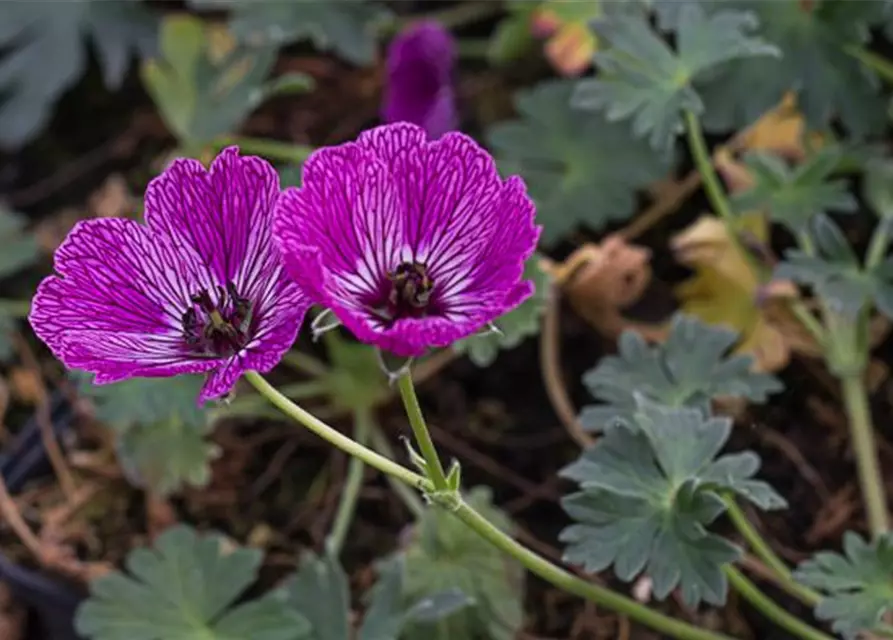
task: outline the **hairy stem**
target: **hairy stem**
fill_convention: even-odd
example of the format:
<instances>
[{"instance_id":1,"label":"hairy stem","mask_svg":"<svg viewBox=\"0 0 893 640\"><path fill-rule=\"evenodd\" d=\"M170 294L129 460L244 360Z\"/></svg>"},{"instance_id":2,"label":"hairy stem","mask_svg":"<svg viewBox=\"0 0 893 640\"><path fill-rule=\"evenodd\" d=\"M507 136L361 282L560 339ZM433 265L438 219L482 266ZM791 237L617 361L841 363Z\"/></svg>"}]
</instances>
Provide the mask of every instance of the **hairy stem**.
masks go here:
<instances>
[{"instance_id":1,"label":"hairy stem","mask_svg":"<svg viewBox=\"0 0 893 640\"><path fill-rule=\"evenodd\" d=\"M849 420L851 440L855 455L860 485L869 529L874 538L888 531L889 523L886 494L882 474L880 470L877 445L875 439L869 404L862 374L852 374L841 377L841 381L845 407Z\"/></svg>"},{"instance_id":2,"label":"hairy stem","mask_svg":"<svg viewBox=\"0 0 893 640\"><path fill-rule=\"evenodd\" d=\"M739 593L769 620L796 636L805 640L834 640L832 637L812 627L783 609L761 591L756 586L734 567L726 564L724 571L732 586Z\"/></svg>"},{"instance_id":3,"label":"hairy stem","mask_svg":"<svg viewBox=\"0 0 893 640\"><path fill-rule=\"evenodd\" d=\"M391 487L398 497L412 514L415 519L420 519L425 512L426 508L424 503L418 496L418 494L402 483L391 476L386 476ZM396 459L395 452L377 424L373 423L370 434L370 444L377 452L390 459Z\"/></svg>"},{"instance_id":4,"label":"hairy stem","mask_svg":"<svg viewBox=\"0 0 893 640\"><path fill-rule=\"evenodd\" d=\"M326 541L327 551L334 556L338 556L341 550L354 515L358 502L359 494L362 487L365 465L361 458L351 456L346 479L330 534ZM355 425L354 436L358 445L365 445L372 427L372 421L368 410L358 410L355 414L354 427Z\"/></svg>"},{"instance_id":5,"label":"hairy stem","mask_svg":"<svg viewBox=\"0 0 893 640\"><path fill-rule=\"evenodd\" d=\"M706 193L713 208L726 225L728 236L750 265L761 280L768 279L771 274L767 274L764 266L756 263L751 253L740 242L735 224L735 216L712 161L697 115L690 111L685 111L685 122L689 147L696 167L701 176ZM821 324L801 301L792 300L789 305L792 313L820 345L824 343L825 335Z\"/></svg>"},{"instance_id":6,"label":"hairy stem","mask_svg":"<svg viewBox=\"0 0 893 640\"><path fill-rule=\"evenodd\" d=\"M294 403L271 385L258 372L250 371L245 373L245 377L259 392L284 413L339 449L352 456L359 458L366 464L382 472L397 478L407 484L423 491L430 491L432 487L430 482L425 478L360 444L320 420Z\"/></svg>"},{"instance_id":7,"label":"hairy stem","mask_svg":"<svg viewBox=\"0 0 893 640\"><path fill-rule=\"evenodd\" d=\"M408 371L400 375L397 384L416 442L424 459L429 477L436 491L446 491L448 488L446 476L420 407L411 375Z\"/></svg>"},{"instance_id":8,"label":"hairy stem","mask_svg":"<svg viewBox=\"0 0 893 640\"><path fill-rule=\"evenodd\" d=\"M702 629L652 610L634 600L576 576L523 546L492 524L470 506L461 501L453 513L473 531L510 556L533 573L557 587L624 615L633 620L678 640L733 640L728 636ZM256 372L249 372L244 375L262 395L287 415L343 451L362 460L370 466L421 490L430 492L433 488L428 480L361 445L327 425L291 402Z\"/></svg>"},{"instance_id":9,"label":"hairy stem","mask_svg":"<svg viewBox=\"0 0 893 640\"><path fill-rule=\"evenodd\" d=\"M811 589L795 581L789 568L784 562L772 549L768 543L751 523L733 497L725 496L724 500L727 506L727 513L731 521L753 551L776 575L779 585L787 592L813 608L821 598L819 594Z\"/></svg>"}]
</instances>

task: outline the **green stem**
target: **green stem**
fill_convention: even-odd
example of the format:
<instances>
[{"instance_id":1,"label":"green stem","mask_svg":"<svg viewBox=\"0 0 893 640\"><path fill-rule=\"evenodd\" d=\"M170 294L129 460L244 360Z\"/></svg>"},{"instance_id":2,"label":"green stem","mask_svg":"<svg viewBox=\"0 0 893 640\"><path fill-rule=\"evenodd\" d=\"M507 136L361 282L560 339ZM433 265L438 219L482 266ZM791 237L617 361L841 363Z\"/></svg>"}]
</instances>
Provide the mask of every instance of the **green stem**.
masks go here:
<instances>
[{"instance_id":1,"label":"green stem","mask_svg":"<svg viewBox=\"0 0 893 640\"><path fill-rule=\"evenodd\" d=\"M0 315L26 318L30 312L31 304L29 300L0 299Z\"/></svg>"},{"instance_id":2,"label":"green stem","mask_svg":"<svg viewBox=\"0 0 893 640\"><path fill-rule=\"evenodd\" d=\"M352 456L360 458L364 463L382 472L393 476L422 491L430 491L432 487L427 479L357 443L295 404L271 385L257 372L249 371L244 374L246 379L275 406L288 416L306 427L331 444Z\"/></svg>"},{"instance_id":3,"label":"green stem","mask_svg":"<svg viewBox=\"0 0 893 640\"><path fill-rule=\"evenodd\" d=\"M724 500L727 507L727 514L736 528L754 552L776 575L782 588L791 595L808 605L814 607L822 597L818 593L795 581L789 568L770 546L748 519L740 507L732 496L725 496Z\"/></svg>"},{"instance_id":4,"label":"green stem","mask_svg":"<svg viewBox=\"0 0 893 640\"><path fill-rule=\"evenodd\" d=\"M390 476L386 476L391 487L407 508L417 520L423 516L426 510L425 504L418 496L418 494L410 489L404 484ZM389 459L396 459L396 454L380 428L377 424L373 424L370 435L370 443L373 449Z\"/></svg>"},{"instance_id":5,"label":"green stem","mask_svg":"<svg viewBox=\"0 0 893 640\"><path fill-rule=\"evenodd\" d=\"M878 453L867 395L862 375L851 374L841 377L844 402L849 421L852 443L855 455L861 490L870 532L874 538L888 531L889 526L887 503L885 489L879 463Z\"/></svg>"},{"instance_id":6,"label":"green stem","mask_svg":"<svg viewBox=\"0 0 893 640\"><path fill-rule=\"evenodd\" d=\"M866 49L857 45L849 45L843 48L846 53L860 61L860 62L874 71L881 77L889 83L893 84L893 62L884 57L869 51Z\"/></svg>"},{"instance_id":7,"label":"green stem","mask_svg":"<svg viewBox=\"0 0 893 640\"><path fill-rule=\"evenodd\" d=\"M234 145L239 146L241 152L260 155L265 158L299 164L305 161L314 150L312 147L268 139L237 136L221 136L209 144L217 152L226 147Z\"/></svg>"},{"instance_id":8,"label":"green stem","mask_svg":"<svg viewBox=\"0 0 893 640\"><path fill-rule=\"evenodd\" d=\"M792 615L780 607L770 598L763 593L749 580L740 572L731 565L725 565L724 571L732 586L748 601L767 618L782 628L805 640L834 640L834 638L818 630Z\"/></svg>"},{"instance_id":9,"label":"green stem","mask_svg":"<svg viewBox=\"0 0 893 640\"><path fill-rule=\"evenodd\" d=\"M729 638L727 636L700 629L652 610L605 587L580 579L569 572L555 565L522 545L496 527L463 501L454 513L458 518L479 535L501 550L515 559L526 568L548 582L568 592L601 605L660 632L682 640L716 640Z\"/></svg>"},{"instance_id":10,"label":"green stem","mask_svg":"<svg viewBox=\"0 0 893 640\"><path fill-rule=\"evenodd\" d=\"M728 636L702 629L652 610L632 599L577 577L521 545L512 538L493 525L466 503L460 501L454 513L458 518L479 535L512 557L529 570L555 586L622 614L633 620L679 640L733 640ZM248 372L244 375L254 385L256 389L287 415L348 454L359 457L368 465L379 470L423 491L430 492L432 488L429 481L346 437L289 401L256 372Z\"/></svg>"},{"instance_id":11,"label":"green stem","mask_svg":"<svg viewBox=\"0 0 893 640\"><path fill-rule=\"evenodd\" d=\"M429 478L437 491L448 491L446 476L420 407L410 372L407 371L399 376L397 384L416 442L425 461Z\"/></svg>"},{"instance_id":12,"label":"green stem","mask_svg":"<svg viewBox=\"0 0 893 640\"><path fill-rule=\"evenodd\" d=\"M877 226L872 236L866 256L865 265L866 271L872 271L880 265L886 254L890 239L889 232L889 220L883 219Z\"/></svg>"},{"instance_id":13,"label":"green stem","mask_svg":"<svg viewBox=\"0 0 893 640\"><path fill-rule=\"evenodd\" d=\"M346 479L330 534L325 542L327 551L335 558L339 555L354 515L363 481L365 466L361 458L351 456ZM354 423L354 436L358 445L364 445L369 437L372 426L372 419L369 411L364 409L356 412Z\"/></svg>"},{"instance_id":14,"label":"green stem","mask_svg":"<svg viewBox=\"0 0 893 640\"><path fill-rule=\"evenodd\" d=\"M217 418L233 416L244 416L253 415L269 407L269 403L264 397L255 395L237 397L233 402L213 410L213 415ZM320 381L313 381L301 382L284 385L279 391L291 400L302 400L319 396L328 391L328 385Z\"/></svg>"}]
</instances>

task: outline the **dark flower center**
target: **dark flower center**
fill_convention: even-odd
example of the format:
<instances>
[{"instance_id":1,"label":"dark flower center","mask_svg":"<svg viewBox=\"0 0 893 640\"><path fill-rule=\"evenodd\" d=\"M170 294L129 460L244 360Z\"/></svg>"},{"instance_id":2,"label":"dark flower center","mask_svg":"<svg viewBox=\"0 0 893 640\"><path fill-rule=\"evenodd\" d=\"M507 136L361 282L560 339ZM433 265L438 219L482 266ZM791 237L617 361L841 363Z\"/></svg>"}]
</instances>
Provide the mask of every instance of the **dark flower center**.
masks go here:
<instances>
[{"instance_id":1,"label":"dark flower center","mask_svg":"<svg viewBox=\"0 0 893 640\"><path fill-rule=\"evenodd\" d=\"M252 306L249 300L239 295L231 281L224 292L223 287L217 287L219 301L216 305L207 290L201 290L190 298L194 305L185 311L182 317L183 336L188 346L199 354L220 357L230 356L240 350L248 343L252 316Z\"/></svg>"},{"instance_id":2,"label":"dark flower center","mask_svg":"<svg viewBox=\"0 0 893 640\"><path fill-rule=\"evenodd\" d=\"M405 262L398 265L396 269L388 274L388 279L392 283L388 297L388 313L392 318L407 316L418 317L423 315L430 302L434 286L434 283L428 274L426 265L416 262Z\"/></svg>"}]
</instances>

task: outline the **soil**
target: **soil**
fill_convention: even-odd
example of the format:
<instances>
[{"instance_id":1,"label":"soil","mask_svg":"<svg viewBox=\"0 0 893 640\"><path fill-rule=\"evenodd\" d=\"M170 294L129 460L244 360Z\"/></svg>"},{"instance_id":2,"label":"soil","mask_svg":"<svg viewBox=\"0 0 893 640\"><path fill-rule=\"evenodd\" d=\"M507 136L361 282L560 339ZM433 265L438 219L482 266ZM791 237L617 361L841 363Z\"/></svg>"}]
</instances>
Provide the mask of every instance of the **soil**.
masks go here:
<instances>
[{"instance_id":1,"label":"soil","mask_svg":"<svg viewBox=\"0 0 893 640\"><path fill-rule=\"evenodd\" d=\"M187 491L169 503L158 504L128 486L113 463L106 464L102 525L78 547L82 560L119 563L128 550L145 542L153 529L175 519L219 529L241 542L264 535L268 556L262 581L271 584L289 571L302 548L320 549L344 478L346 459L309 434L270 420L222 424L214 437L223 451L208 489ZM549 557L560 558L558 534L569 521L557 501L573 487L555 475L580 453L559 420L544 389L539 367L537 339L529 339L484 370L464 359L456 360L419 388L421 400L443 453L462 460L466 487L483 484L493 487L495 502L512 515L522 540ZM763 459L762 476L788 499L791 509L769 515L751 514L786 561L798 562L816 549L836 547L844 530L865 531L839 393L820 362L796 359L782 375L786 391L764 406L750 407L738 418L730 450L755 449ZM110 94L103 89L94 66L87 78L59 103L54 120L39 140L20 152L0 156L0 194L37 225L68 207L81 207L111 173L121 173L137 195L173 143L133 73L120 93ZM380 70L355 70L326 58L284 53L280 68L307 71L318 79L318 89L308 97L280 99L258 111L244 127L247 134L322 145L347 139L376 121L380 87ZM529 578L524 638L659 638L636 626L631 631L615 616ZM391 551L411 516L381 479L369 477L344 556L355 586L369 585L372 561ZM540 62L498 73L468 64L459 83L465 106L465 130L477 132L489 121L509 116L512 85L528 83L545 69ZM561 364L570 396L577 409L590 402L579 378L614 346L564 304L561 309ZM773 640L790 638L734 598L722 612L688 611L675 599L659 606L683 618L744 637ZM707 208L700 194L639 240L654 249L655 271L664 282L678 281L686 273L668 257L667 238ZM889 446L892 387L884 378L873 397L874 418L880 433L885 468L893 470L893 447ZM38 521L30 510L48 508L59 492L51 476L17 496L28 519ZM103 436L83 418L73 431L72 452L98 448ZM405 427L399 406L389 405L380 410L380 420L394 439ZM6 528L1 527L0 546L7 555L27 563L30 556ZM34 409L19 398L5 418L11 433ZM42 359L47 386L59 386L59 369L33 339ZM563 259L579 241L601 236L583 233L552 255ZM666 313L664 296L659 303L642 305L641 316ZM0 286L0 295L21 295L22 284L9 281ZM776 594L785 608L807 615L792 599ZM890 346L878 349L879 358L889 363Z\"/></svg>"}]
</instances>

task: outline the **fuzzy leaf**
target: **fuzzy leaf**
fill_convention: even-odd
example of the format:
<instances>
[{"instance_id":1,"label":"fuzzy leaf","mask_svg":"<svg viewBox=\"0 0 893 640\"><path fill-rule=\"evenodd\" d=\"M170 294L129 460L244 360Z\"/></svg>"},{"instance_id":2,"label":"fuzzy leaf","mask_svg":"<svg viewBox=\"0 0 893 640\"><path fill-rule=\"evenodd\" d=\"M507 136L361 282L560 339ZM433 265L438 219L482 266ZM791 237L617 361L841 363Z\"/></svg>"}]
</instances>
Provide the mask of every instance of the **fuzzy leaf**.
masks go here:
<instances>
[{"instance_id":1,"label":"fuzzy leaf","mask_svg":"<svg viewBox=\"0 0 893 640\"><path fill-rule=\"evenodd\" d=\"M795 233L801 232L815 215L832 211L852 214L859 204L850 192L845 181L831 179L831 175L839 168L843 153L839 146L827 146L815 152L797 167L792 168L777 156L760 152L749 153L745 158L745 163L750 170L755 184L749 189L733 196L733 204L738 212L751 212L755 210L765 210L772 220L785 225Z\"/></svg>"},{"instance_id":2,"label":"fuzzy leaf","mask_svg":"<svg viewBox=\"0 0 893 640\"><path fill-rule=\"evenodd\" d=\"M278 48L285 45L309 39L321 50L331 50L355 64L369 64L375 61L377 25L390 17L390 13L378 4L356 0L339 0L294 2L286 0L267 0L261 3L254 0L189 0L190 5L199 9L229 9L231 13L230 27L235 35L242 41L256 46L262 44Z\"/></svg>"},{"instance_id":3,"label":"fuzzy leaf","mask_svg":"<svg viewBox=\"0 0 893 640\"><path fill-rule=\"evenodd\" d=\"M624 220L634 213L638 190L665 176L672 166L671 161L654 153L645 142L634 138L623 123L608 123L602 116L573 109L569 104L574 82L555 80L541 83L533 89L520 92L515 100L520 119L494 125L486 135L501 170L507 174L519 174L524 178L537 205L537 222L543 226L542 242L551 244L581 224L599 230L611 220Z\"/></svg>"},{"instance_id":4,"label":"fuzzy leaf","mask_svg":"<svg viewBox=\"0 0 893 640\"><path fill-rule=\"evenodd\" d=\"M318 556L312 553L307 553L301 558L300 568L287 587L292 603L311 624L313 640L348 640L350 636L350 597L348 579L337 558L328 555Z\"/></svg>"},{"instance_id":5,"label":"fuzzy leaf","mask_svg":"<svg viewBox=\"0 0 893 640\"><path fill-rule=\"evenodd\" d=\"M818 255L813 256L799 250L790 250L785 253L785 260L776 268L775 277L781 279L789 279L812 287L817 295L834 307L837 312L853 317L858 314L869 300L873 300L879 310L889 317L893 317L893 259L889 259L872 271L865 270L840 229L829 217L820 214L810 224L810 233Z\"/></svg>"},{"instance_id":6,"label":"fuzzy leaf","mask_svg":"<svg viewBox=\"0 0 893 640\"><path fill-rule=\"evenodd\" d=\"M849 640L857 638L860 631L872 629L880 625L885 614L893 611L893 534L884 534L878 540L867 542L854 532L847 532L844 537L844 554L822 551L800 565L795 572L795 579L822 592L824 596L815 609L815 617L832 623L832 629Z\"/></svg>"},{"instance_id":7,"label":"fuzzy leaf","mask_svg":"<svg viewBox=\"0 0 893 640\"><path fill-rule=\"evenodd\" d=\"M253 640L298 640L309 637L309 624L288 602L285 592L276 590L256 599L234 606L237 599L255 581L262 557L260 552L252 549L228 550L226 541L219 535L199 535L187 526L176 526L166 531L157 538L153 549L136 549L129 554L126 561L127 573L115 572L91 582L91 596L79 609L76 620L77 632L93 640L169 640L173 639L239 640L250 636Z\"/></svg>"},{"instance_id":8,"label":"fuzzy leaf","mask_svg":"<svg viewBox=\"0 0 893 640\"><path fill-rule=\"evenodd\" d=\"M26 220L21 215L6 208L0 203L0 280L13 276L20 271L35 264L39 257L39 249L35 235L25 232ZM6 313L4 309L0 306L0 361L8 360L14 354L13 343L11 337L17 326L15 317Z\"/></svg>"},{"instance_id":9,"label":"fuzzy leaf","mask_svg":"<svg viewBox=\"0 0 893 640\"><path fill-rule=\"evenodd\" d=\"M521 567L471 531L449 513L439 509L429 509L417 525L412 542L405 551L406 567L403 598L415 606L429 598L453 591L463 593L475 603L434 622L421 615L408 627L405 636L407 640L451 640L455 638L479 638L493 640L512 640L523 625L523 572ZM499 529L510 530L511 524L506 516L492 506L490 492L484 488L474 488L465 499Z\"/></svg>"},{"instance_id":10,"label":"fuzzy leaf","mask_svg":"<svg viewBox=\"0 0 893 640\"><path fill-rule=\"evenodd\" d=\"M274 46L242 47L235 43L228 34L192 16L175 14L165 18L160 37L161 59L146 61L142 68L142 78L148 92L156 103L166 124L182 144L195 145L206 143L220 135L233 132L264 98L266 90L263 84L275 63L277 50Z\"/></svg>"},{"instance_id":11,"label":"fuzzy leaf","mask_svg":"<svg viewBox=\"0 0 893 640\"><path fill-rule=\"evenodd\" d=\"M618 14L598 23L595 28L600 39L609 45L594 56L601 73L597 78L581 82L574 97L574 104L583 108L603 110L611 121L631 119L633 132L638 137L647 137L652 147L660 151L670 151L677 134L683 130L682 114L685 110L700 115L705 107L693 84L696 80L723 63L740 58L778 56L778 49L749 34L758 24L753 14L733 11L719 11L708 16L698 4L686 3L679 10L676 53L671 49L642 16Z\"/></svg>"},{"instance_id":12,"label":"fuzzy leaf","mask_svg":"<svg viewBox=\"0 0 893 640\"><path fill-rule=\"evenodd\" d=\"M598 572L612 565L618 578L628 582L643 572L652 578L655 595L662 600L678 585L687 604L694 606L703 601L716 605L724 604L728 588L721 566L740 557L740 549L706 529L725 509L720 492L735 492L765 509L784 507L784 500L766 484L752 479L759 466L759 458L751 452L716 457L731 433L731 421L724 418L706 419L698 409L672 408L640 400L633 430L626 428L610 428L581 458L560 473L580 484L581 491L563 499L564 510L578 523L564 529L560 539L568 544L564 557L567 562L584 566L587 571Z\"/></svg>"},{"instance_id":13,"label":"fuzzy leaf","mask_svg":"<svg viewBox=\"0 0 893 640\"><path fill-rule=\"evenodd\" d=\"M585 407L580 419L587 429L600 430L614 423L633 425L637 394L671 407L695 407L707 414L710 400L719 396L737 396L760 402L783 388L774 376L752 372L753 357L744 355L725 357L737 339L737 334L724 328L709 325L689 316L677 314L666 342L652 347L637 332L625 331L618 341L618 355L603 358L597 367L585 375L584 381L593 396L607 405Z\"/></svg>"},{"instance_id":14,"label":"fuzzy leaf","mask_svg":"<svg viewBox=\"0 0 893 640\"><path fill-rule=\"evenodd\" d=\"M0 92L6 98L0 102L0 145L18 147L33 138L48 120L56 100L80 78L87 66L86 39L90 39L96 49L105 84L110 90L121 86L133 52L149 55L154 49L157 20L143 4L134 0L114 2L99 0L69 0L65 2L0 2Z\"/></svg>"},{"instance_id":15,"label":"fuzzy leaf","mask_svg":"<svg viewBox=\"0 0 893 640\"><path fill-rule=\"evenodd\" d=\"M538 266L542 257L535 253L526 263L523 278L534 282L535 293L518 307L497 319L494 324L499 331L491 331L482 335L478 335L456 342L452 348L461 353L467 353L472 362L481 367L490 366L496 359L500 350L515 348L526 338L539 334L540 318L544 309L549 284L548 275Z\"/></svg>"},{"instance_id":16,"label":"fuzzy leaf","mask_svg":"<svg viewBox=\"0 0 893 640\"><path fill-rule=\"evenodd\" d=\"M219 448L206 440L212 427L208 420L208 412L197 405L196 399L203 382L202 376L180 376L169 378L136 378L108 385L93 385L89 374L77 371L73 376L82 395L91 399L96 407L96 417L116 432L116 448L122 468L130 481L136 486L147 487L162 495L178 491L183 485L204 486L210 478L210 464L219 454Z\"/></svg>"},{"instance_id":17,"label":"fuzzy leaf","mask_svg":"<svg viewBox=\"0 0 893 640\"><path fill-rule=\"evenodd\" d=\"M883 130L884 123L884 102L880 95L880 84L876 74L849 54L846 49L868 44L870 27L880 21L883 3L842 0L817 0L807 3L796 0L727 0L721 3L700 2L708 10L720 3L723 11L731 8L751 12L758 18L760 35L780 49L781 58L754 57L737 60L719 69L715 76L697 86L706 106L704 125L709 131L724 132L744 128L756 120L793 89L810 129L824 129L838 116L852 134L862 136Z\"/></svg>"}]
</instances>

